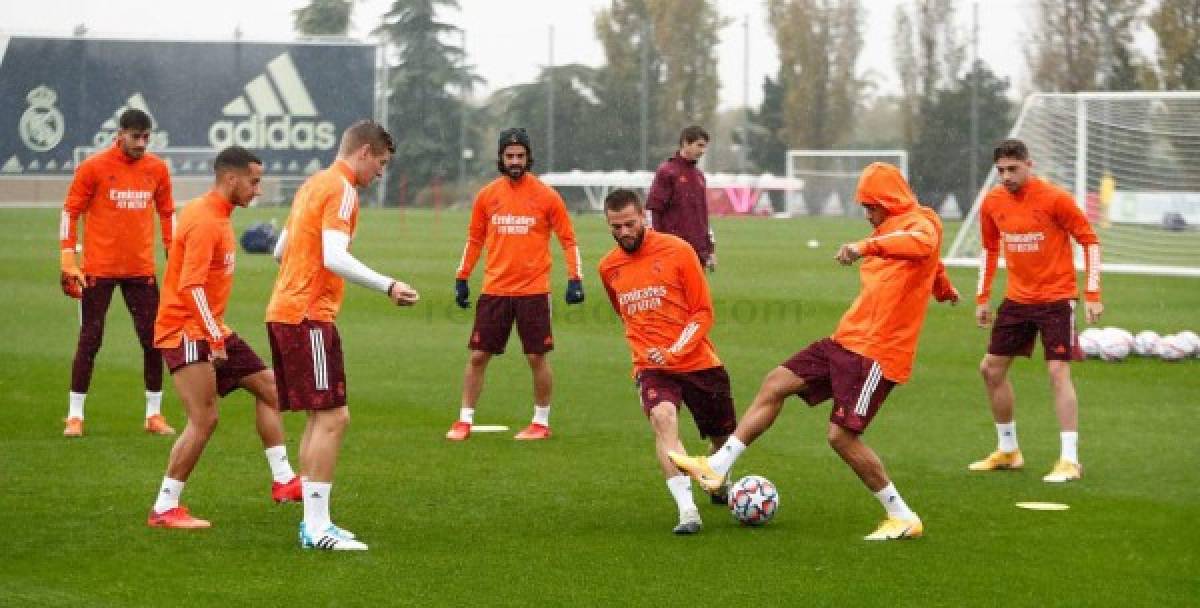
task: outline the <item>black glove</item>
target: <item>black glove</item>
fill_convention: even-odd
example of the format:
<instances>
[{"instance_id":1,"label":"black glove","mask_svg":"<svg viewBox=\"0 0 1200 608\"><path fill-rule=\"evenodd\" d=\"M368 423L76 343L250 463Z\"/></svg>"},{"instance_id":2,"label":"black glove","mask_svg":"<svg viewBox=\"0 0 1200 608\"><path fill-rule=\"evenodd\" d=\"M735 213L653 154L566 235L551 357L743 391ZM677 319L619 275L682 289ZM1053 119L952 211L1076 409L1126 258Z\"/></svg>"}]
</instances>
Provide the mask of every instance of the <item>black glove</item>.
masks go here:
<instances>
[{"instance_id":1,"label":"black glove","mask_svg":"<svg viewBox=\"0 0 1200 608\"><path fill-rule=\"evenodd\" d=\"M584 302L585 297L584 294L582 280L580 279L572 279L568 281L567 289L565 295L565 300L568 305L578 304Z\"/></svg>"},{"instance_id":2,"label":"black glove","mask_svg":"<svg viewBox=\"0 0 1200 608\"><path fill-rule=\"evenodd\" d=\"M455 291L456 295L455 300L457 305L461 308L469 308L471 304L469 299L470 293L467 281L464 279L456 279L455 286Z\"/></svg>"}]
</instances>

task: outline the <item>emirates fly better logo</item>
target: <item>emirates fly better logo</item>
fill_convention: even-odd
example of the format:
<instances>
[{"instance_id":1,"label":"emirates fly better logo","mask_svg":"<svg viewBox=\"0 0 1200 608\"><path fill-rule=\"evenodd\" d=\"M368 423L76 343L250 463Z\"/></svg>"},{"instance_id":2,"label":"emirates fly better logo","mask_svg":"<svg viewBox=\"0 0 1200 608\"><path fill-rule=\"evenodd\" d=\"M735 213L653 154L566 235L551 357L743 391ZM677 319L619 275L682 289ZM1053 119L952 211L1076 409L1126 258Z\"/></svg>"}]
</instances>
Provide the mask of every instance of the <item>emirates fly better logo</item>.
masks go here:
<instances>
[{"instance_id":1,"label":"emirates fly better logo","mask_svg":"<svg viewBox=\"0 0 1200 608\"><path fill-rule=\"evenodd\" d=\"M227 104L222 111L222 115L233 118L214 122L208 132L210 144L216 149L236 145L252 149L297 150L329 150L336 144L335 126L332 122L318 120L318 112L288 53L283 53L268 63L266 73L258 76L245 85L243 93Z\"/></svg>"}]
</instances>

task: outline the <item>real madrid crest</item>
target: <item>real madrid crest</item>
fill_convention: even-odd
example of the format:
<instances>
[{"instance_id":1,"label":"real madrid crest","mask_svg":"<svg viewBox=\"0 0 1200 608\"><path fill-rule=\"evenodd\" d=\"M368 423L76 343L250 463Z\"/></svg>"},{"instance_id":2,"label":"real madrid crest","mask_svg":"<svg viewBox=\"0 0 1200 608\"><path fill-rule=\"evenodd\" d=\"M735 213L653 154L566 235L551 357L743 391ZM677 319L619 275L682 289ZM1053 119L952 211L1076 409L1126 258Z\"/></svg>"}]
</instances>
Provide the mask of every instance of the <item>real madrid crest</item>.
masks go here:
<instances>
[{"instance_id":1,"label":"real madrid crest","mask_svg":"<svg viewBox=\"0 0 1200 608\"><path fill-rule=\"evenodd\" d=\"M44 84L31 90L26 98L30 105L20 118L18 128L21 139L29 149L38 152L48 151L60 143L65 133L65 123L63 114L54 106L58 95Z\"/></svg>"}]
</instances>

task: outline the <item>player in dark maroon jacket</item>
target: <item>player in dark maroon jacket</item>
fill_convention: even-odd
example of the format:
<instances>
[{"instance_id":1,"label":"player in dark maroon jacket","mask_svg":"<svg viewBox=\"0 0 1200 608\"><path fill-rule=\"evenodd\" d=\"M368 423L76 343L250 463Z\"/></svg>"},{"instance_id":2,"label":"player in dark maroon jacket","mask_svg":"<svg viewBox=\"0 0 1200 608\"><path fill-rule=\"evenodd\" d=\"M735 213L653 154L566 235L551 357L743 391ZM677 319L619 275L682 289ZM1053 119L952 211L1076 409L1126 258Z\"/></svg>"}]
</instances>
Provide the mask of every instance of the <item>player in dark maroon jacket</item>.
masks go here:
<instances>
[{"instance_id":1,"label":"player in dark maroon jacket","mask_svg":"<svg viewBox=\"0 0 1200 608\"><path fill-rule=\"evenodd\" d=\"M714 240L709 226L705 177L696 165L705 152L710 137L702 127L693 125L685 128L681 133L678 152L659 166L647 197L647 208L651 213L651 224L655 230L675 235L687 241L696 252L701 261L710 272L716 269L716 260Z\"/></svg>"}]
</instances>

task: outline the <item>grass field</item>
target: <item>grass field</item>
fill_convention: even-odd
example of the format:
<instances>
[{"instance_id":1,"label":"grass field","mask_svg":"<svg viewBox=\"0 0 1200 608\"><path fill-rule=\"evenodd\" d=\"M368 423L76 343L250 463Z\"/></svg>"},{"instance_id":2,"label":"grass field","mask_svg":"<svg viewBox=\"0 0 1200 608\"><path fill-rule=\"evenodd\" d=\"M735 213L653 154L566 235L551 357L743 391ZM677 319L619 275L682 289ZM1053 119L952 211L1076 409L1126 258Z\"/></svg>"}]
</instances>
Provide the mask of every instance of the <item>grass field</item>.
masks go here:
<instances>
[{"instance_id":1,"label":"grass field","mask_svg":"<svg viewBox=\"0 0 1200 608\"><path fill-rule=\"evenodd\" d=\"M254 428L249 395L237 392L222 404L222 422L186 489L185 503L216 527L195 533L150 529L144 523L173 440L143 434L140 358L127 315L116 297L87 408L87 437L68 441L60 437L77 311L57 286L55 210L2 211L0 383L6 402L0 430L0 606L695 605L914 606L1195 605L1200 597L1200 464L1198 406L1200 359L1176 364L1132 359L1119 365L1091 361L1073 367L1081 403L1081 455L1088 473L1082 482L1054 487L1039 481L1058 454L1057 433L1041 356L1014 365L1019 431L1028 466L1022 473L968 475L964 465L993 448L994 432L976 368L987 338L972 322L972 306L931 306L912 382L896 390L865 438L881 455L901 493L926 522L926 537L915 542L868 544L860 539L881 519L882 509L824 442L828 406L811 410L791 400L777 423L739 462L738 472L765 474L781 488L781 508L775 521L761 529L740 528L722 508L701 504L706 530L694 537L673 537L675 510L653 458L652 436L628 376L628 352L593 269L612 243L600 216L575 216L587 270L587 302L579 308L562 306L563 270L555 261L555 438L531 444L514 442L509 434L483 434L457 445L441 438L456 414L470 316L453 306L453 275L465 233L466 215L364 210L354 252L368 263L416 285L424 298L414 310L397 310L378 295L350 286L339 324L346 348L353 418L332 495L335 519L371 544L367 554L306 553L295 546L300 505L273 505L268 496L269 475ZM711 279L718 317L713 339L732 376L739 410L745 410L764 373L802 346L829 333L857 290L857 273L831 261L836 244L867 233L865 220L716 220L721 267ZM1200 280L1106 275L1107 324L1162 333L1200 328ZM522 426L532 413L528 373L516 341L512 352L493 361L476 423ZM262 317L275 266L268 257L241 254L228 322L264 356L268 355ZM1020 500L1062 501L1072 508L1059 514L1017 510ZM238 211L235 226L271 216L283 218L284 209ZM185 421L170 387L163 412L180 429ZM974 271L951 271L960 292L973 292ZM287 419L292 459L302 416ZM685 415L684 434L693 452L703 448Z\"/></svg>"}]
</instances>

